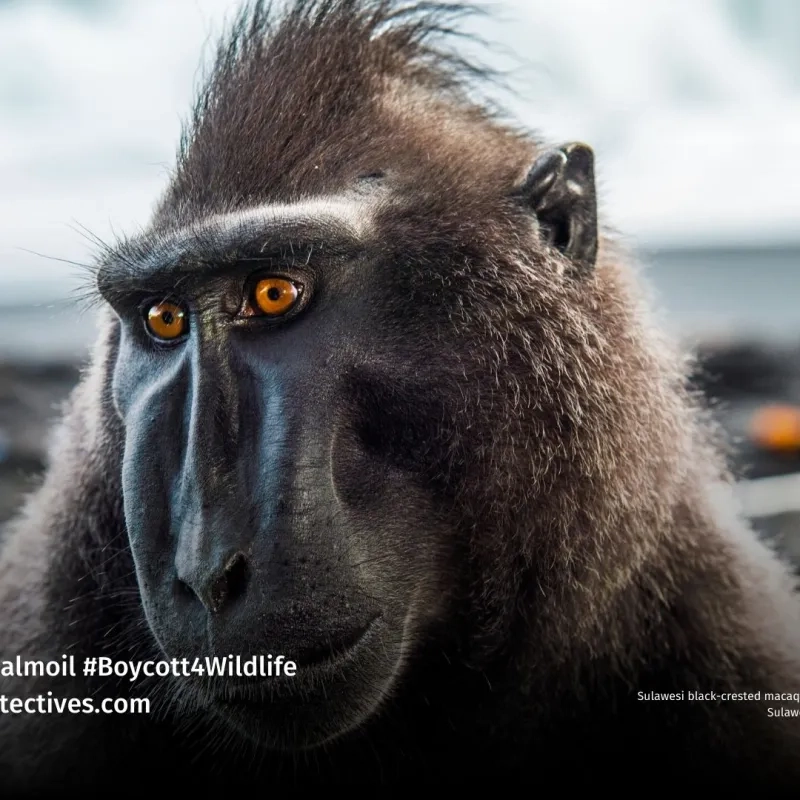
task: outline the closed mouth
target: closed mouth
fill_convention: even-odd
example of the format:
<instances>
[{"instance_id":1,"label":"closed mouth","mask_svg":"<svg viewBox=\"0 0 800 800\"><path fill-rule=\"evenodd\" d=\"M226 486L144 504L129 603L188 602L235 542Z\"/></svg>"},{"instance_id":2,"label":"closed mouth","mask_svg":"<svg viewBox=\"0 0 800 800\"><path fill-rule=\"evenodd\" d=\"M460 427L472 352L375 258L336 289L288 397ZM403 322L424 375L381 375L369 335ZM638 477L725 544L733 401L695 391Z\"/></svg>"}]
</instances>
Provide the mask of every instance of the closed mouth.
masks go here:
<instances>
[{"instance_id":1,"label":"closed mouth","mask_svg":"<svg viewBox=\"0 0 800 800\"><path fill-rule=\"evenodd\" d=\"M379 613L364 626L330 640L323 645L316 645L301 649L288 660L297 665L292 677L283 673L274 677L263 677L240 680L228 679L221 682L215 694L215 699L223 705L260 707L270 695L270 684L283 689L291 688L291 682L298 681L302 685L305 672L317 677L340 669L355 658L377 629L381 618Z\"/></svg>"},{"instance_id":2,"label":"closed mouth","mask_svg":"<svg viewBox=\"0 0 800 800\"><path fill-rule=\"evenodd\" d=\"M309 667L326 667L335 665L348 659L368 636L381 616L377 614L364 626L330 640L324 644L300 649L295 660L298 670Z\"/></svg>"}]
</instances>

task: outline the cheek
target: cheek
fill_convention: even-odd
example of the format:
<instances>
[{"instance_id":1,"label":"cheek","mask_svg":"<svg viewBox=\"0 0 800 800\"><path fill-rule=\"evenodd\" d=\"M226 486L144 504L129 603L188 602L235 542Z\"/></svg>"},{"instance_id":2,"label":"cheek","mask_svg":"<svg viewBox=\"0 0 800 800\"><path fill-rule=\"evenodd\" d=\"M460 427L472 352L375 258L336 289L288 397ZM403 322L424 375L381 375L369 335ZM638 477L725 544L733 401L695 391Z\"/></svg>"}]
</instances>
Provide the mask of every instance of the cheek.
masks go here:
<instances>
[{"instance_id":1,"label":"cheek","mask_svg":"<svg viewBox=\"0 0 800 800\"><path fill-rule=\"evenodd\" d=\"M430 559L429 547L433 538L429 535L431 523L430 503L414 482L414 476L397 468L366 447L361 439L349 428L343 428L335 434L331 454L331 473L334 492L345 534L352 553L358 553L357 558L377 574L369 582L377 586L405 584L409 575L426 573Z\"/></svg>"},{"instance_id":2,"label":"cheek","mask_svg":"<svg viewBox=\"0 0 800 800\"><path fill-rule=\"evenodd\" d=\"M428 457L436 436L436 421L442 417L433 392L414 391L407 393L387 389L388 383L371 376L359 376L353 387L355 413L351 423L336 430L331 446L331 474L335 495L366 572L366 582L388 594L402 598L406 606L413 595L427 592L426 587L446 585L457 537L447 510L442 508L434 483L430 478L431 468Z\"/></svg>"},{"instance_id":3,"label":"cheek","mask_svg":"<svg viewBox=\"0 0 800 800\"><path fill-rule=\"evenodd\" d=\"M436 598L453 557L448 550L455 538L435 507L435 500L425 488L419 476L391 465L365 446L359 437L348 429L337 433L332 451L332 477L348 548L348 559L358 570L360 583L389 606L396 606L405 617L416 598L425 597L428 611L435 614L440 604Z\"/></svg>"},{"instance_id":4,"label":"cheek","mask_svg":"<svg viewBox=\"0 0 800 800\"><path fill-rule=\"evenodd\" d=\"M367 517L372 513L379 517L386 504L391 498L391 478L388 465L367 449L362 439L349 427L342 426L334 434L331 450L331 474L334 491L340 506Z\"/></svg>"}]
</instances>

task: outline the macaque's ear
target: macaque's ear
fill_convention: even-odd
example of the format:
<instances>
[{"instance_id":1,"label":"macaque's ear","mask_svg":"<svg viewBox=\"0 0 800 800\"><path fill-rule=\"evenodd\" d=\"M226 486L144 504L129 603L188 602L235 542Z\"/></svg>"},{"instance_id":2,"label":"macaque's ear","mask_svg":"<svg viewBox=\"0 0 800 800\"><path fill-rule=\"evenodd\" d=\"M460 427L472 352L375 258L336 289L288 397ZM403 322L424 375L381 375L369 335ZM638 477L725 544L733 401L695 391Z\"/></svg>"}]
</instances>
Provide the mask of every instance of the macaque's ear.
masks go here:
<instances>
[{"instance_id":1,"label":"macaque's ear","mask_svg":"<svg viewBox=\"0 0 800 800\"><path fill-rule=\"evenodd\" d=\"M532 166L523 184L515 194L535 213L544 239L562 252L575 264L577 274L588 275L595 267L598 244L597 206L594 177L594 156L591 147L581 143L571 143L542 152Z\"/></svg>"}]
</instances>

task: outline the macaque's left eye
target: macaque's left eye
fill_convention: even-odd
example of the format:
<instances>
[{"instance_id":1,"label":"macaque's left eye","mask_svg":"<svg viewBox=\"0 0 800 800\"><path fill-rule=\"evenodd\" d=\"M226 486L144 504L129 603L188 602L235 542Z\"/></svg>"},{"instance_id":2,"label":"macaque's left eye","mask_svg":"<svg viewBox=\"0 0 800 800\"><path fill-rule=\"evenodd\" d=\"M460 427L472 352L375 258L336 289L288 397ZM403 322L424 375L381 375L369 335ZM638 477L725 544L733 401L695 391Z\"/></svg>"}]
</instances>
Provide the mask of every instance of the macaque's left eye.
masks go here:
<instances>
[{"instance_id":1,"label":"macaque's left eye","mask_svg":"<svg viewBox=\"0 0 800 800\"><path fill-rule=\"evenodd\" d=\"M254 288L252 301L255 308L262 315L277 317L286 313L294 307L300 297L302 287L291 280L278 277L269 277L259 281Z\"/></svg>"}]
</instances>

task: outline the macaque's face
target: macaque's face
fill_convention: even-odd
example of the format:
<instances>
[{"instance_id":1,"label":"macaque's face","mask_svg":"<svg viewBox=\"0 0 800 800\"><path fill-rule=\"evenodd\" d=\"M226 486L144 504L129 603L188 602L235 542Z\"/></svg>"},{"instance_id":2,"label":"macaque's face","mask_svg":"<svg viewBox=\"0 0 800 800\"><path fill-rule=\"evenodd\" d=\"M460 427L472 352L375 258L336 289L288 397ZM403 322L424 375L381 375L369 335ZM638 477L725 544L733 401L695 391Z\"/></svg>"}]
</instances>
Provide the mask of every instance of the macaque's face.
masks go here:
<instances>
[{"instance_id":1,"label":"macaque's face","mask_svg":"<svg viewBox=\"0 0 800 800\"><path fill-rule=\"evenodd\" d=\"M122 473L126 522L147 621L164 654L170 658L281 656L297 665L296 675L280 679L192 678L189 683L212 711L252 738L270 747L296 749L322 744L368 719L390 692L431 622L441 619L466 570L460 502L491 485L492 451L510 418L495 387L510 353L497 350L514 310L503 302L505 274L492 293L475 288L499 268L480 256L482 241L476 225L473 261L448 226L388 200L382 181L370 176L352 193L295 204L267 205L145 235L103 266L98 286L120 319L121 335L112 391L126 434ZM595 247L590 151L580 145L541 154L523 187L509 187L511 202L519 204L519 236L538 236L538 247L559 248L579 271L592 267ZM511 286L517 267L510 263L506 277Z\"/></svg>"},{"instance_id":2,"label":"macaque's face","mask_svg":"<svg viewBox=\"0 0 800 800\"><path fill-rule=\"evenodd\" d=\"M203 230L173 236L169 256L162 246L144 278L140 271L134 285L107 284L106 291L121 321L121 339L114 377L114 399L126 429L123 476L126 521L147 620L166 658L281 656L297 665L292 677L188 679L209 708L246 734L274 747L297 748L321 743L367 718L391 688L422 628L440 612L442 563L454 536L441 513L430 474L437 468L428 450L440 435L447 379L430 366L429 339L436 322L420 337L413 321L425 308L401 308L391 272L369 234L341 219L310 217L305 207L255 211L242 226L240 218L217 218ZM398 322L405 316L408 325L400 336Z\"/></svg>"}]
</instances>

